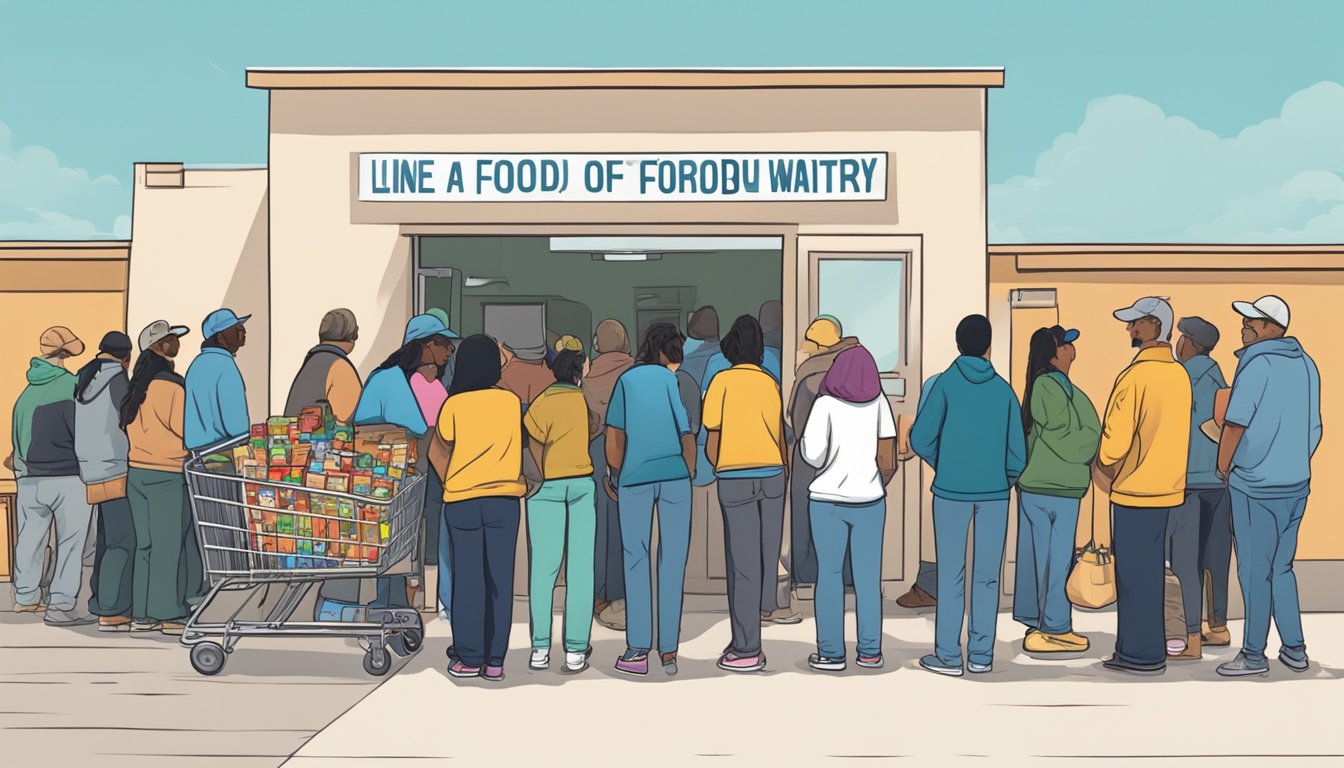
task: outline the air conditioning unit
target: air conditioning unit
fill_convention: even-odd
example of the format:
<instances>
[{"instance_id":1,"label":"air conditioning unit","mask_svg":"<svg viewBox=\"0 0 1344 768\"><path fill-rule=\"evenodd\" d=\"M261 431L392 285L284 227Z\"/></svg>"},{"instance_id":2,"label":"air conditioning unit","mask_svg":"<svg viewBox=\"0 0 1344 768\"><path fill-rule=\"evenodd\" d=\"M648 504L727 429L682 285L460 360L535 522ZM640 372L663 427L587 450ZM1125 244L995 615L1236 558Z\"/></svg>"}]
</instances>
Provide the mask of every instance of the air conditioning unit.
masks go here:
<instances>
[{"instance_id":1,"label":"air conditioning unit","mask_svg":"<svg viewBox=\"0 0 1344 768\"><path fill-rule=\"evenodd\" d=\"M1054 309L1058 308L1057 295L1057 289L1051 288L1024 288L1020 289L1011 289L1010 294L1010 305L1012 309L1022 309L1033 308Z\"/></svg>"}]
</instances>

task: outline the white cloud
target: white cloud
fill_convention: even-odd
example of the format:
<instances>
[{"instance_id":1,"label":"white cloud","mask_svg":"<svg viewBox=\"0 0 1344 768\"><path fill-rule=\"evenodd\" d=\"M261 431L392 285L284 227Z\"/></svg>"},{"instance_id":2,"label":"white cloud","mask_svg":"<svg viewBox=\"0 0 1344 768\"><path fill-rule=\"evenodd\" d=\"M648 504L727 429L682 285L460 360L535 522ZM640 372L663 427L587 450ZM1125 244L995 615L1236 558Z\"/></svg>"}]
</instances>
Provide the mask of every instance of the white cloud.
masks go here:
<instances>
[{"instance_id":1,"label":"white cloud","mask_svg":"<svg viewBox=\"0 0 1344 768\"><path fill-rule=\"evenodd\" d=\"M0 121L0 239L76 239L119 238L129 236L130 190L111 175L94 176L84 169L62 165L54 152L40 145L14 146L12 133L6 124Z\"/></svg>"},{"instance_id":2,"label":"white cloud","mask_svg":"<svg viewBox=\"0 0 1344 768\"><path fill-rule=\"evenodd\" d=\"M1289 96L1279 116L1248 127L1235 136L1223 138L1183 118L1167 116L1156 104L1131 96L1114 96L1092 101L1078 130L1057 136L1052 147L1039 156L1032 176L1017 176L989 187L990 241L995 242L1344 242L1344 84L1323 82Z\"/></svg>"}]
</instances>

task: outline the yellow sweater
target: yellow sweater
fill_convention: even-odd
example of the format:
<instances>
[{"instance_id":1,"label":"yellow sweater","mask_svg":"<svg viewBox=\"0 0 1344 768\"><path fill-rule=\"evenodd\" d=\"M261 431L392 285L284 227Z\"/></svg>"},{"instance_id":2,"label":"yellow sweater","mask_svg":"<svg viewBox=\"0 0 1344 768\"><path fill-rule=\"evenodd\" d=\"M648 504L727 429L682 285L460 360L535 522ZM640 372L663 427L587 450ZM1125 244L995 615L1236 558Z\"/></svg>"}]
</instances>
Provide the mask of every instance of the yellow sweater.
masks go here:
<instances>
[{"instance_id":1,"label":"yellow sweater","mask_svg":"<svg viewBox=\"0 0 1344 768\"><path fill-rule=\"evenodd\" d=\"M1112 485L1111 499L1115 504L1145 508L1176 507L1184 501L1192 404L1191 382L1183 366L1174 359L1170 346L1143 349L1117 379L1104 418L1098 461L1105 467L1119 466Z\"/></svg>"}]
</instances>

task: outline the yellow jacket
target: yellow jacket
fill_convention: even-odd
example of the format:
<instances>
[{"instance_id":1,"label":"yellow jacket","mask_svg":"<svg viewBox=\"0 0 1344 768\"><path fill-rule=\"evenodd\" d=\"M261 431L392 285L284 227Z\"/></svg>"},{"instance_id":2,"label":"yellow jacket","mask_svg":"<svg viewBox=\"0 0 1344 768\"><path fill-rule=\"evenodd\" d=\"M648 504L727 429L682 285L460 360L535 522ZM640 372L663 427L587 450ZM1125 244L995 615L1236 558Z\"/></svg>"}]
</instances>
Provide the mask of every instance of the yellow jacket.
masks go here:
<instances>
[{"instance_id":1,"label":"yellow jacket","mask_svg":"<svg viewBox=\"0 0 1344 768\"><path fill-rule=\"evenodd\" d=\"M1120 466L1112 484L1111 499L1115 504L1145 508L1175 507L1183 503L1186 484L1192 393L1190 379L1183 366L1175 360L1170 347L1165 345L1142 350L1116 380L1104 417L1098 460L1103 467Z\"/></svg>"}]
</instances>

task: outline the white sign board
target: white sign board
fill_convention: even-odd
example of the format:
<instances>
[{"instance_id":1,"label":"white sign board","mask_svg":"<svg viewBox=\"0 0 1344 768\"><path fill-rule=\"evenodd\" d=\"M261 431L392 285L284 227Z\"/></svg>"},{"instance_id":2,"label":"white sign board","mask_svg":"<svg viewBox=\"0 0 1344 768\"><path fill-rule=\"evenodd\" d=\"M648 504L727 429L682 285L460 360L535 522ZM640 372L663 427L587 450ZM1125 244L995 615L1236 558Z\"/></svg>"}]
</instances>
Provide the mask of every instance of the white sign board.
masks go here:
<instances>
[{"instance_id":1,"label":"white sign board","mask_svg":"<svg viewBox=\"0 0 1344 768\"><path fill-rule=\"evenodd\" d=\"M475 154L361 153L358 158L358 200L366 202L733 202L786 201L793 202L885 200L887 187L887 153L546 154Z\"/></svg>"}]
</instances>

